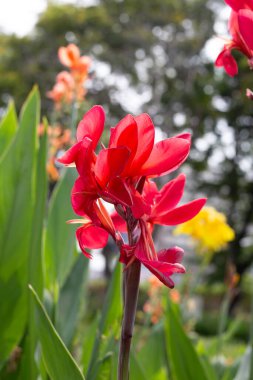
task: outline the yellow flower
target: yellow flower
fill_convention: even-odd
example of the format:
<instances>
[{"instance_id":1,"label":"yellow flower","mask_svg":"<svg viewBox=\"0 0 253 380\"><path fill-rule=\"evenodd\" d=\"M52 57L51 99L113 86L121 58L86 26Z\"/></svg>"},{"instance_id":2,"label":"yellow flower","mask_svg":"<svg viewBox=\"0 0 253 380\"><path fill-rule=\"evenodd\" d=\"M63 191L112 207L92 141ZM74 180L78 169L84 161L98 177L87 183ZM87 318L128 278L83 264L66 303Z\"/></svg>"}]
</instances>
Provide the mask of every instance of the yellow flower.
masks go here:
<instances>
[{"instance_id":1,"label":"yellow flower","mask_svg":"<svg viewBox=\"0 0 253 380\"><path fill-rule=\"evenodd\" d=\"M213 253L218 251L226 247L227 243L233 240L235 236L234 230L227 224L226 220L226 216L222 213L218 212L215 208L211 207L205 207L200 211L198 215L191 220L185 223L178 226L174 231L176 235L180 234L184 234L189 235L198 246L200 253L208 251L208 252Z\"/></svg>"}]
</instances>

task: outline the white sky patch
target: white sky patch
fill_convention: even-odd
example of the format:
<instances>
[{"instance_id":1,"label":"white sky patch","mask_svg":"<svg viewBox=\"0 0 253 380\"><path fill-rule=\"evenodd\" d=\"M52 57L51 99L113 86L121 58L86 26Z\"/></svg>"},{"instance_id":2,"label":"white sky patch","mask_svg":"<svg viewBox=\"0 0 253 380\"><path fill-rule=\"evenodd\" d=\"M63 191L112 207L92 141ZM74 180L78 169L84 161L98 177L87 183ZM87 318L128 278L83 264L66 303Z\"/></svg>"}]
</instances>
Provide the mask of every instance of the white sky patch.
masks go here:
<instances>
[{"instance_id":1,"label":"white sky patch","mask_svg":"<svg viewBox=\"0 0 253 380\"><path fill-rule=\"evenodd\" d=\"M8 1L1 0L0 13L0 31L9 34L15 33L19 36L24 36L31 32L35 25L40 14L46 9L48 1L46 0L6 0ZM68 3L74 4L78 6L88 6L92 5L97 4L97 0L59 0L53 2L60 4Z\"/></svg>"},{"instance_id":2,"label":"white sky patch","mask_svg":"<svg viewBox=\"0 0 253 380\"><path fill-rule=\"evenodd\" d=\"M0 13L0 28L2 32L7 33L14 33L20 36L25 35L31 31L35 24L39 14L46 8L46 0L21 0L23 1L15 0L9 0L7 1L2 1Z\"/></svg>"}]
</instances>

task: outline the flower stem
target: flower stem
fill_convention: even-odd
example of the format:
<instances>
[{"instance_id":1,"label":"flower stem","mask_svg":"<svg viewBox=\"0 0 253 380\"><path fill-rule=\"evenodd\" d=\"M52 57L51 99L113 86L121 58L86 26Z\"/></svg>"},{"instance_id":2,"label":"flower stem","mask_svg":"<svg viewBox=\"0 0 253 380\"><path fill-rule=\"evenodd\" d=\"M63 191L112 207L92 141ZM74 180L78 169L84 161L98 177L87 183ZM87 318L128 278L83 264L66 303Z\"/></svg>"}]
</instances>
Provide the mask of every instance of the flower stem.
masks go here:
<instances>
[{"instance_id":1,"label":"flower stem","mask_svg":"<svg viewBox=\"0 0 253 380\"><path fill-rule=\"evenodd\" d=\"M140 274L140 268L141 266L139 261L135 260L124 272L123 286L124 304L124 312L122 324L121 337L119 357L118 368L118 380L129 380L129 367L130 349L133 330L135 318L138 295L139 288Z\"/></svg>"}]
</instances>

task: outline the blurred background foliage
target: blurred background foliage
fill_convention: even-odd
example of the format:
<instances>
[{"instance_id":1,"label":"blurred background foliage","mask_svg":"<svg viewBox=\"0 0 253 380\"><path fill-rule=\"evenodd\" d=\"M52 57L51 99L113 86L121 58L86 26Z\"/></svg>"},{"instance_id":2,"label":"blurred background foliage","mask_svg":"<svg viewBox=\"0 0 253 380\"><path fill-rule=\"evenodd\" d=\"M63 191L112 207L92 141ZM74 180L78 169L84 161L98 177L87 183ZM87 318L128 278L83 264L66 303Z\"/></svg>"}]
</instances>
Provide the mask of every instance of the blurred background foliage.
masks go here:
<instances>
[{"instance_id":1,"label":"blurred background foliage","mask_svg":"<svg viewBox=\"0 0 253 380\"><path fill-rule=\"evenodd\" d=\"M192 132L193 142L190 156L183 169L188 179L187 188L191 199L200 193L209 197L209 203L227 215L229 224L236 230L236 238L227 249L213 257L212 266L207 269L208 287L197 283L197 292L204 296L206 314L196 323L195 332L208 336L217 333L219 322L216 310L228 288L224 280L226 268L232 264L239 275L235 288L229 295L231 313L239 300L244 314L235 329L231 315L226 322L241 340L247 340L249 328L249 290L252 286L252 278L244 274L251 268L253 256L253 155L253 112L252 103L245 96L246 87L253 88L253 80L244 58L240 57L240 75L234 78L227 77L222 71L214 69L206 43L215 33L213 27L223 5L223 1L185 0L156 0L150 1L138 0L101 0L95 5L87 7L68 5L59 5L49 1L47 10L40 16L32 34L22 37L0 34L0 110L3 115L10 99L14 98L18 112L32 86L38 83L42 97L42 115L50 116L53 112L53 104L45 95L52 87L57 73L62 69L57 56L58 46L65 46L69 43L76 43L83 54L91 56L93 63L86 100L79 110L79 116L93 104L102 104L107 112L107 128L113 125L128 112L133 113L148 112L162 132L169 136L186 131ZM79 343L70 343L74 335L71 326L64 333L64 327L71 309L64 297L68 300L67 281L73 284L70 272L76 270L79 278L83 278L87 274L75 268L77 258L67 246L62 252L62 243L53 239L59 233L48 228L46 235L47 269L45 279L49 293L44 302L51 317L69 347L76 349ZM69 189L63 190L62 181L51 199L47 226L72 217L71 209L61 210L62 198L67 202ZM87 310L91 313L90 319L94 318L95 312L99 307L104 294L104 286L91 287ZM70 227L60 226L61 234L73 241L73 232ZM91 350L82 359L83 367L88 370L88 363L92 355ZM63 256L69 262L69 266L57 266ZM57 114L60 122L67 124L69 119ZM65 320L61 320L61 308L67 308ZM56 257L53 266L50 260L50 248ZM70 188L73 181L64 176L63 180ZM88 335L84 344L91 346L92 337ZM100 364L106 368L108 357ZM142 295L144 305L146 294L145 289ZM96 303L96 297L101 291L102 295ZM40 285L35 289L40 296ZM16 125L14 111L12 124ZM104 326L102 322L100 333L101 337ZM140 322L145 317L139 313ZM41 199L41 208L46 200ZM211 308L215 316L209 314ZM6 348L5 357L10 352Z\"/></svg>"}]
</instances>

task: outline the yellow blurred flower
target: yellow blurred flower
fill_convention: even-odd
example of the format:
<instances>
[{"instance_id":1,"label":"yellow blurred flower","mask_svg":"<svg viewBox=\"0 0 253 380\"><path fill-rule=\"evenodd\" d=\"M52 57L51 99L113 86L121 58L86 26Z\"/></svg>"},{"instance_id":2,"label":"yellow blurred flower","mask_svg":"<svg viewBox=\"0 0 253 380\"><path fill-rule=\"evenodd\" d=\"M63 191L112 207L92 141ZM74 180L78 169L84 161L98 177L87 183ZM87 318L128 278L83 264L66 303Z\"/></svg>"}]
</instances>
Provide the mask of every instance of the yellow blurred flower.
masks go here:
<instances>
[{"instance_id":1,"label":"yellow blurred flower","mask_svg":"<svg viewBox=\"0 0 253 380\"><path fill-rule=\"evenodd\" d=\"M199 213L196 217L185 223L178 226L174 231L175 235L184 234L189 235L197 245L200 253L207 252L213 253L218 251L225 247L226 247L227 243L233 240L235 236L234 230L227 224L226 217L223 213L218 212L215 208L211 207L204 207Z\"/></svg>"}]
</instances>

